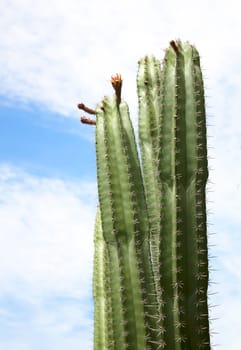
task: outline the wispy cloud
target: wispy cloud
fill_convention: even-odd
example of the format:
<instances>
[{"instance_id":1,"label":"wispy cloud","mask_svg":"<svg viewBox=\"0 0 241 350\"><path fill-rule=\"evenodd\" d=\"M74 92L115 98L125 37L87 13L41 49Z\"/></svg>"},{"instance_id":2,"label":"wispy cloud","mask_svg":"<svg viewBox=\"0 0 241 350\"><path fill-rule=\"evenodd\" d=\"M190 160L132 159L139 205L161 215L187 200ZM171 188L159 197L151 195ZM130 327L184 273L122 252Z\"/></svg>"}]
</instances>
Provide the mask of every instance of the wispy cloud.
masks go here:
<instances>
[{"instance_id":1,"label":"wispy cloud","mask_svg":"<svg viewBox=\"0 0 241 350\"><path fill-rule=\"evenodd\" d=\"M26 344L26 349L32 349L31 343L36 334L35 342L41 336L49 345L43 348L50 349L52 341L63 339L63 343L60 348L65 350L68 342L74 343L73 337L80 346L91 342L92 309L91 300L91 286L93 243L93 222L96 203L95 184L91 183L68 183L57 179L37 178L12 167L1 165L0 170L1 175L0 184L0 225L1 229L0 266L0 322L4 331L0 337L1 348L14 348L9 345L14 337L17 342ZM71 349L78 349L73 344Z\"/></svg>"},{"instance_id":2,"label":"wispy cloud","mask_svg":"<svg viewBox=\"0 0 241 350\"><path fill-rule=\"evenodd\" d=\"M188 0L181 3L173 0L165 3L158 1L121 1L118 5L108 0L103 3L91 0L87 2L44 0L37 4L31 0L18 1L14 0L10 1L2 0L1 5L3 15L0 26L0 65L5 68L1 70L1 94L27 102L29 101L46 105L48 108L66 115L77 116L74 107L78 99L86 99L94 105L105 94L111 91L107 81L111 74L120 71L125 79L125 94L134 109L136 99L135 84L136 65L139 57L147 53L153 53L161 57L162 51L171 39L179 37L184 40L189 40L198 46L202 55L207 74L210 80L212 89L216 87L214 82L226 84L227 77L240 87L240 79L235 72L239 65L241 50L238 44L240 24L236 0L230 0L228 8L226 1L212 2L206 0L199 3Z\"/></svg>"}]
</instances>

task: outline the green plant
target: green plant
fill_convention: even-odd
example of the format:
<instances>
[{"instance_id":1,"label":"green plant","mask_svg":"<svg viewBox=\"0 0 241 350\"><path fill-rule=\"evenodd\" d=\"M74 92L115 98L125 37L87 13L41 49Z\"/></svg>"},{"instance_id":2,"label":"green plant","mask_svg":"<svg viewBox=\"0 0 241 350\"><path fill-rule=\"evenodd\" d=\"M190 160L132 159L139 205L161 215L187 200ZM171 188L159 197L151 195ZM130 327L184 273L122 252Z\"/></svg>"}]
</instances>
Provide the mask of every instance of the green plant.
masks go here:
<instances>
[{"instance_id":1,"label":"green plant","mask_svg":"<svg viewBox=\"0 0 241 350\"><path fill-rule=\"evenodd\" d=\"M205 109L203 83L198 52L194 46L178 41L172 41L166 51L162 66L156 58L147 56L140 60L137 78L137 84L139 104L139 141L141 156L140 162L127 104L121 98L122 80L120 74L111 78L115 93L113 98L105 97L96 109L96 130L96 145L99 206L95 229L95 251L93 287L95 307L94 350L110 349L151 350L163 349L170 350L185 350L210 349L210 341L207 296L208 278L208 256L207 245L205 188L208 175ZM94 124L94 120L83 118L83 122ZM90 112L82 103L80 108Z\"/></svg>"}]
</instances>

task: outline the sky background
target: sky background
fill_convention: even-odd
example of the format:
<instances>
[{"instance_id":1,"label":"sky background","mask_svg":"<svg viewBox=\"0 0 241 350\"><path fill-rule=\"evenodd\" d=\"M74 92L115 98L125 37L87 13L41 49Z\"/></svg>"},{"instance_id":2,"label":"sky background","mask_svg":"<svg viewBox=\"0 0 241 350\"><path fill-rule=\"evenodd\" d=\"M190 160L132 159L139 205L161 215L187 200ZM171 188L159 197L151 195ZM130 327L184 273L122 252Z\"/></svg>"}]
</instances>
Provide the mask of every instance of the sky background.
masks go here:
<instances>
[{"instance_id":1,"label":"sky background","mask_svg":"<svg viewBox=\"0 0 241 350\"><path fill-rule=\"evenodd\" d=\"M241 97L241 43L240 1L209 0L197 1L127 0L116 1L78 0L0 0L1 19L0 24L0 350L92 350L93 328L93 306L91 290L93 247L93 229L97 200L94 135L94 128L79 124L80 114L76 107L77 102L83 102L92 107L105 96L113 93L109 81L112 74L121 73L123 77L123 96L129 104L133 122L137 124L136 72L138 59L147 54L154 54L161 59L170 40L179 38L184 41L188 40L199 49L205 79L207 112L210 177L208 185L208 227L211 261L210 307L212 320L212 342L216 350L237 350L241 342L241 231Z\"/></svg>"}]
</instances>

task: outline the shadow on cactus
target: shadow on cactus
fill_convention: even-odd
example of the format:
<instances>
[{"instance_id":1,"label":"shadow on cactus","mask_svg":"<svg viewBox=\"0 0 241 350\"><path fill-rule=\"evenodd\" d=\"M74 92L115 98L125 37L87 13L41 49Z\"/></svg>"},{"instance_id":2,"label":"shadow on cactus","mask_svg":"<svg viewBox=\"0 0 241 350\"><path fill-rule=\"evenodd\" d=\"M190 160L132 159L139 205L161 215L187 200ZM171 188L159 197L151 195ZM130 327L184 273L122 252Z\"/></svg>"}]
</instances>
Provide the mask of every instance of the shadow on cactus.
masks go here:
<instances>
[{"instance_id":1,"label":"shadow on cactus","mask_svg":"<svg viewBox=\"0 0 241 350\"><path fill-rule=\"evenodd\" d=\"M205 107L203 83L198 52L194 46L178 41L171 41L166 51L162 64L153 56L145 56L138 62L137 86L139 105L139 139L141 162L138 156L136 142L127 104L121 98L122 79L120 75L113 76L111 82L116 94L112 97L105 97L93 110L80 103L78 107L88 113L96 115L96 120L85 117L81 118L82 122L96 126L96 148L99 206L96 219L94 243L95 243L93 289L95 311L94 328L94 350L101 350L156 350L160 349L173 350L210 350L209 322L207 298L208 278L208 264L205 187L208 175Z\"/></svg>"}]
</instances>

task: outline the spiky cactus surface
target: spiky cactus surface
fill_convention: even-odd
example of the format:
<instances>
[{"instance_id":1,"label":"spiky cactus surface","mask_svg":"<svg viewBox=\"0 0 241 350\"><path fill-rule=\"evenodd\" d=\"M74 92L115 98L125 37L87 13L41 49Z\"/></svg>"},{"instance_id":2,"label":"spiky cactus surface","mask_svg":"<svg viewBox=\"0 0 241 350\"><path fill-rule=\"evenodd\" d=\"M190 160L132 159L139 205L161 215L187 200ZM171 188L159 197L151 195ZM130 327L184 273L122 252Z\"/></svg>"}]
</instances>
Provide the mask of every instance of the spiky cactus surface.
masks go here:
<instances>
[{"instance_id":1,"label":"spiky cactus surface","mask_svg":"<svg viewBox=\"0 0 241 350\"><path fill-rule=\"evenodd\" d=\"M205 188L208 175L204 94L199 55L195 47L190 44L172 41L166 51L162 66L156 58L147 56L139 61L137 84L139 104L139 139L141 158L140 162L127 104L121 98L121 90L122 80L120 74L112 78L112 84L115 90L114 98L105 97L96 108L96 145L99 206L95 230L95 252L93 284L95 311L94 350L148 350L164 349L169 350L209 350L210 346L207 294L208 282L208 265ZM93 120L83 117L82 122L94 124Z\"/></svg>"}]
</instances>

